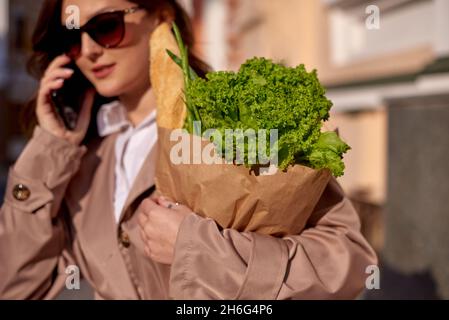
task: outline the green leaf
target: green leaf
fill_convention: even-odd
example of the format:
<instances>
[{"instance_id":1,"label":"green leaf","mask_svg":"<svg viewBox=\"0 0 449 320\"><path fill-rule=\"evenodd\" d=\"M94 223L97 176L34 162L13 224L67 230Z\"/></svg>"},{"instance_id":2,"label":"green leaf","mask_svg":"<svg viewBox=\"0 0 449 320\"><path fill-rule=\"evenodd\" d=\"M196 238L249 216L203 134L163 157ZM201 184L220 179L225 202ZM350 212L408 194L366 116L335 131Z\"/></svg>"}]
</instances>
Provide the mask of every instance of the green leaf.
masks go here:
<instances>
[{"instance_id":1,"label":"green leaf","mask_svg":"<svg viewBox=\"0 0 449 320\"><path fill-rule=\"evenodd\" d=\"M343 154L347 152L351 148L334 132L323 132L317 142L313 147L312 151L308 157L306 157L310 164L315 168L319 169L326 168L331 170L333 175L337 177L343 175L345 166L342 160Z\"/></svg>"},{"instance_id":2,"label":"green leaf","mask_svg":"<svg viewBox=\"0 0 449 320\"><path fill-rule=\"evenodd\" d=\"M168 54L173 61L182 69L183 67L181 58L180 58L170 50L168 49L166 49L167 54ZM189 70L190 78L192 81L198 78L198 76L196 72L190 66L190 72Z\"/></svg>"}]
</instances>

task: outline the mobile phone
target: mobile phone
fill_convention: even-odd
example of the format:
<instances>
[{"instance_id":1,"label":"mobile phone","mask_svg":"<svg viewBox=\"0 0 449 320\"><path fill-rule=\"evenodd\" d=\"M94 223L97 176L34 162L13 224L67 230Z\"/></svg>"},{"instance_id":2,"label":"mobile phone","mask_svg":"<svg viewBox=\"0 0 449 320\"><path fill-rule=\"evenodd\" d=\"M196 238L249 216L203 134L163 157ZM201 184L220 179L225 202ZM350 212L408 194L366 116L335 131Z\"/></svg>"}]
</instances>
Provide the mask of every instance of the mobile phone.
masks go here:
<instances>
[{"instance_id":1,"label":"mobile phone","mask_svg":"<svg viewBox=\"0 0 449 320\"><path fill-rule=\"evenodd\" d=\"M78 120L78 116L82 102L84 96L87 88L86 83L87 81L73 62L66 66L66 67L74 70L75 72L70 78L65 80L62 88L51 92L50 96L53 104L58 114L62 120L66 128L73 131L75 128Z\"/></svg>"}]
</instances>

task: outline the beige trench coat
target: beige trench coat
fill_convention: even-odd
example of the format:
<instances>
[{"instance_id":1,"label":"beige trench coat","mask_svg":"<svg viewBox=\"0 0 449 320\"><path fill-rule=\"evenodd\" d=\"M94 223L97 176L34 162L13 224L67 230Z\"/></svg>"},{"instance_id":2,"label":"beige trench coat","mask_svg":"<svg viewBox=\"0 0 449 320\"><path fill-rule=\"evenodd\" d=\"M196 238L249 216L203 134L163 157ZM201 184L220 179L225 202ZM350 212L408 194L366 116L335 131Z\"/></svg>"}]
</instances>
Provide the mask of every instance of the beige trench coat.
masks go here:
<instances>
[{"instance_id":1,"label":"beige trench coat","mask_svg":"<svg viewBox=\"0 0 449 320\"><path fill-rule=\"evenodd\" d=\"M93 141L88 147L77 147L57 138L37 126L32 138L15 164L10 170L5 198L0 215L0 299L46 299L55 297L65 285L67 266L76 265L93 288L98 299L240 299L346 299L355 297L363 290L367 276L366 266L377 263L375 254L359 231L360 225L356 212L335 179L329 183L305 230L300 234L281 239L253 233L241 233L234 230L220 230L214 221L191 214L182 221L175 247L174 263L170 266L157 263L144 256L135 212L140 202L152 193L156 148L149 154L128 198L119 223L115 222L113 210L114 166L114 145L117 134Z\"/></svg>"}]
</instances>

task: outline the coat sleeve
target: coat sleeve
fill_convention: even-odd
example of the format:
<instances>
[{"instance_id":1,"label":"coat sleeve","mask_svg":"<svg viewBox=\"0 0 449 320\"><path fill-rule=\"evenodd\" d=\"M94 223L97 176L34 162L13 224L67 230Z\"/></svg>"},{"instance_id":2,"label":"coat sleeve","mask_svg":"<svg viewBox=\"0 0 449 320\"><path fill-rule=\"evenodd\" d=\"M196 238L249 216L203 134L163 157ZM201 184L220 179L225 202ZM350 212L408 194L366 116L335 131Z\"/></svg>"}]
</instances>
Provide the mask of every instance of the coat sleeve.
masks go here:
<instances>
[{"instance_id":1,"label":"coat sleeve","mask_svg":"<svg viewBox=\"0 0 449 320\"><path fill-rule=\"evenodd\" d=\"M65 268L74 262L70 253L68 231L61 208L62 200L69 181L79 167L82 156L86 151L85 147L78 147L54 136L37 126L32 137L14 166L10 168L4 202L0 210L0 299L33 299L52 298L57 295L65 283ZM14 188L21 183L30 191L28 198L21 201L14 197Z\"/></svg>"},{"instance_id":2,"label":"coat sleeve","mask_svg":"<svg viewBox=\"0 0 449 320\"><path fill-rule=\"evenodd\" d=\"M377 258L373 250L361 234L358 215L336 180L332 179L325 190L311 217L305 230L297 235L279 238L248 232L241 233L230 229L221 230L213 220L192 214L186 217L181 225L175 247L175 255L170 278L170 295L175 299L250 299L258 300L293 299L353 299L363 290L367 276L365 272L368 265L377 264Z\"/></svg>"}]
</instances>

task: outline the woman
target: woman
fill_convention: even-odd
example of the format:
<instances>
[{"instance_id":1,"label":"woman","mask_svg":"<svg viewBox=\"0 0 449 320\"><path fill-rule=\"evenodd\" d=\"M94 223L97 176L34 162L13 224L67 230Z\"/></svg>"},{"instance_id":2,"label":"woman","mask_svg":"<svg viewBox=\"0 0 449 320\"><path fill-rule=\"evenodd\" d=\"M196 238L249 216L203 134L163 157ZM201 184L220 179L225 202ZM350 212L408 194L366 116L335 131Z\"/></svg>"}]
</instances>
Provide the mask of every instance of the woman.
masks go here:
<instances>
[{"instance_id":1,"label":"woman","mask_svg":"<svg viewBox=\"0 0 449 320\"><path fill-rule=\"evenodd\" d=\"M97 299L275 299L355 298L364 287L366 266L377 263L375 254L359 232L359 221L354 209L335 180L329 183L305 230L301 234L280 238L219 228L213 220L199 217L188 208L163 198L152 198L156 148L155 103L148 77L148 39L158 23L176 21L181 28L187 44L192 47L189 25L182 10L174 0L96 0L46 0L33 38L35 54L31 62L41 81L34 107L38 123L31 139L9 174L6 197L0 216L0 298L53 298L65 286L69 266L77 266L94 289ZM51 98L53 92L64 87L76 74L81 75L75 87L81 97L79 116L75 129L69 131L52 107ZM62 26L71 19L72 8L79 8L81 29L70 30ZM192 66L202 75L206 70L204 65L191 53ZM71 61L74 71L66 68Z\"/></svg>"}]
</instances>

